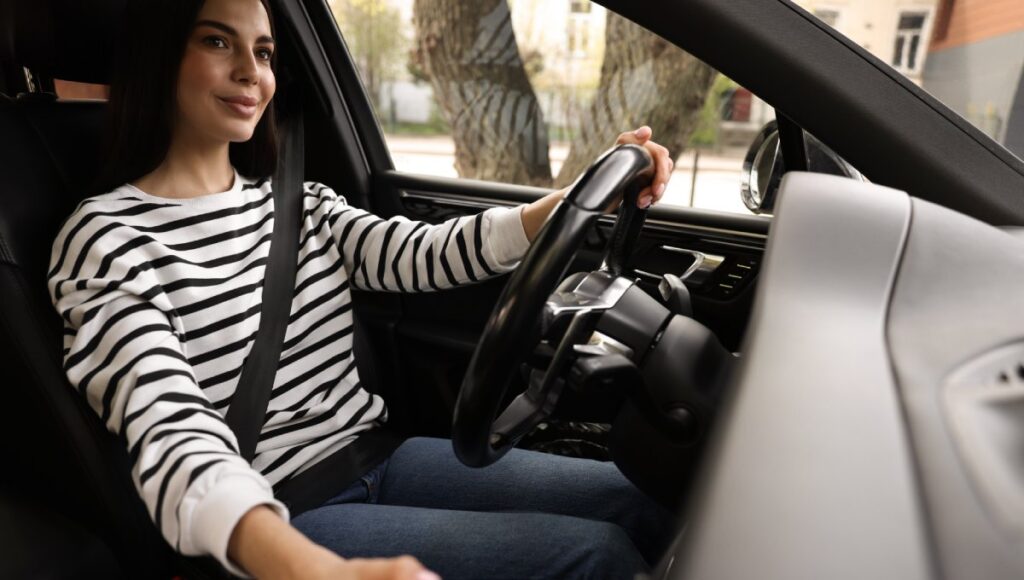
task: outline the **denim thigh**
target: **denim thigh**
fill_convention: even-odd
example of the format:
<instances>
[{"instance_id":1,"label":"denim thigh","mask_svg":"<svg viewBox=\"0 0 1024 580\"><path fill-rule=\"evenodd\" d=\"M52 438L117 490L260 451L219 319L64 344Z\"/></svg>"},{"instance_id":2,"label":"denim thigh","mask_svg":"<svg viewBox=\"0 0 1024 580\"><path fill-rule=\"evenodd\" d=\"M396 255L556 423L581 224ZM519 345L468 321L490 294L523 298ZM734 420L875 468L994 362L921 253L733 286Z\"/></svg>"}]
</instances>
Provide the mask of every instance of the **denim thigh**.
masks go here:
<instances>
[{"instance_id":1,"label":"denim thigh","mask_svg":"<svg viewBox=\"0 0 1024 580\"><path fill-rule=\"evenodd\" d=\"M345 557L387 557L410 553L446 578L629 578L653 564L667 546L674 528L672 515L634 488L612 464L514 449L491 467L466 468L455 457L449 440L416 437L403 444L389 459L322 506L299 515L292 523L310 538Z\"/></svg>"},{"instance_id":2,"label":"denim thigh","mask_svg":"<svg viewBox=\"0 0 1024 580\"><path fill-rule=\"evenodd\" d=\"M615 580L632 580L635 574L648 571L648 567L622 529L614 524L564 516L538 513L495 513L358 503L328 505L305 512L293 520L293 525L313 541L347 558L374 558L410 554L447 580L589 578Z\"/></svg>"},{"instance_id":3,"label":"denim thigh","mask_svg":"<svg viewBox=\"0 0 1024 580\"><path fill-rule=\"evenodd\" d=\"M540 512L614 523L624 529L648 562L653 565L661 556L671 540L676 527L674 515L640 491L611 463L517 449L513 449L494 464L481 468L466 467L456 458L450 440L420 437L407 440L390 458L380 487L379 504L490 512Z\"/></svg>"}]
</instances>

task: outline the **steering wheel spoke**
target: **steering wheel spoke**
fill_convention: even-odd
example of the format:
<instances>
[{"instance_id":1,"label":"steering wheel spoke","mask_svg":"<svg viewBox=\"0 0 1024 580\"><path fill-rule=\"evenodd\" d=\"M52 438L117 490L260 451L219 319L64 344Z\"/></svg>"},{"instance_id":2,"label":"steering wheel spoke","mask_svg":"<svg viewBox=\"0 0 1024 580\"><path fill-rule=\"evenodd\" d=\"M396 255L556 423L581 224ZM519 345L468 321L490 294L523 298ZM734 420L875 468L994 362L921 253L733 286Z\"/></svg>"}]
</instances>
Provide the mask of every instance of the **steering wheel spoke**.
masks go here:
<instances>
[{"instance_id":1,"label":"steering wheel spoke","mask_svg":"<svg viewBox=\"0 0 1024 580\"><path fill-rule=\"evenodd\" d=\"M654 177L654 163L644 148L626 144L610 151L589 168L555 210L508 283L496 305L465 376L455 408L452 436L455 453L464 464L477 467L492 464L554 410L565 384L564 378L576 356L574 346L587 343L594 331L597 319L620 300L634 283L620 276L647 212L636 211L636 193ZM591 227L620 193L625 195L603 270L586 274L576 274L559 287L571 260ZM539 337L555 339L565 324L565 330L547 370L505 408L501 409L511 378L534 351Z\"/></svg>"},{"instance_id":2,"label":"steering wheel spoke","mask_svg":"<svg viewBox=\"0 0 1024 580\"><path fill-rule=\"evenodd\" d=\"M500 448L504 446L514 446L520 439L528 434L538 425L550 416L556 404L563 385L559 384L546 396L540 394L540 390L532 387L516 397L494 422L490 440L491 447Z\"/></svg>"},{"instance_id":3,"label":"steering wheel spoke","mask_svg":"<svg viewBox=\"0 0 1024 580\"><path fill-rule=\"evenodd\" d=\"M542 332L545 336L563 320L572 319L579 313L585 311L603 311L612 308L632 285L632 281L602 270L589 273L581 278L572 288L565 290L560 289L553 293L545 303L542 320ZM578 278L575 276L569 279L574 281Z\"/></svg>"},{"instance_id":4,"label":"steering wheel spoke","mask_svg":"<svg viewBox=\"0 0 1024 580\"><path fill-rule=\"evenodd\" d=\"M562 377L572 364L575 356L575 347L588 342L602 311L598 310L583 309L575 312L571 322L560 342L550 363L545 371L536 370L531 373L528 389L515 398L494 422L490 439L491 445L496 448L505 445L513 445L541 422L549 417L555 409L566 382Z\"/></svg>"}]
</instances>

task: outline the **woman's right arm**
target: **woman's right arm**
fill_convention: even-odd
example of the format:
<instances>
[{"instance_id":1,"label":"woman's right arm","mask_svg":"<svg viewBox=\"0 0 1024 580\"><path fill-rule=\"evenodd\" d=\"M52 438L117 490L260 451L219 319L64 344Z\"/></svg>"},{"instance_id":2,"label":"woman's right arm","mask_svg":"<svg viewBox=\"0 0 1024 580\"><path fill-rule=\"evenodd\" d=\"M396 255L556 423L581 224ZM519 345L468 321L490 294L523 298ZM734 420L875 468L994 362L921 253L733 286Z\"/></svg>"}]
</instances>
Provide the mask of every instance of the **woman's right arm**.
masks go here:
<instances>
[{"instance_id":1,"label":"woman's right arm","mask_svg":"<svg viewBox=\"0 0 1024 580\"><path fill-rule=\"evenodd\" d=\"M384 560L345 560L328 550L310 541L272 510L264 506L259 506L249 511L239 522L231 536L228 551L229 557L258 578L308 579L413 580L439 580L436 575L428 571L416 560L409 556Z\"/></svg>"},{"instance_id":2,"label":"woman's right arm","mask_svg":"<svg viewBox=\"0 0 1024 580\"><path fill-rule=\"evenodd\" d=\"M53 303L64 322L64 369L71 385L86 399L108 430L123 437L128 447L133 482L157 528L172 547L186 555L212 555L236 575L259 569L258 576L275 577L294 562L306 562L303 578L312 563L328 568L341 560L307 539L287 523L287 509L274 498L270 484L237 453L237 440L223 419L223 411L215 408L198 384L188 357L184 334L167 313L173 310L147 263L133 263L121 250L132 245L137 233L98 214L79 214L69 219L55 245L48 285ZM239 551L239 559L228 557L229 540ZM290 539L286 544L275 544L281 537Z\"/></svg>"},{"instance_id":3,"label":"woman's right arm","mask_svg":"<svg viewBox=\"0 0 1024 580\"><path fill-rule=\"evenodd\" d=\"M521 216L522 206L513 208L492 208L479 214L452 218L438 224L409 220L400 215L386 220L347 204L344 198L323 184L305 182L306 197L314 200L314 206L308 210L314 224L326 224L326 229L342 256L350 285L365 290L403 292L420 292L435 291L481 281L512 270L530 246Z\"/></svg>"},{"instance_id":4,"label":"woman's right arm","mask_svg":"<svg viewBox=\"0 0 1024 580\"><path fill-rule=\"evenodd\" d=\"M144 275L112 267L117 279L93 276L93 260L85 260L77 277L60 270L50 279L51 297L65 322L64 369L71 385L84 397L108 430L123 437L128 449L132 480L158 530L172 547L184 555L212 555L235 574L245 574L226 558L229 535L240 518L257 505L270 505L285 519L288 510L274 498L270 484L238 454L235 436L198 384L184 346L184 340L166 313L148 300L159 290L149 292L138 285L147 285Z\"/></svg>"}]
</instances>

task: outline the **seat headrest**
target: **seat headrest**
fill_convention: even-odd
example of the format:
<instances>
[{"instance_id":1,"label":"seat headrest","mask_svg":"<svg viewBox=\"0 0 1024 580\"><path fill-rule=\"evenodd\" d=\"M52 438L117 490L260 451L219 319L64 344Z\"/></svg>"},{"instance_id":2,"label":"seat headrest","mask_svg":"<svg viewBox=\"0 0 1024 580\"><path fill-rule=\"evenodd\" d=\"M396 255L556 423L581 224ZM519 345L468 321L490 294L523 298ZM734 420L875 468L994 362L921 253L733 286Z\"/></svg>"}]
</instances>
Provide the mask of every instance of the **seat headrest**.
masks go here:
<instances>
[{"instance_id":1,"label":"seat headrest","mask_svg":"<svg viewBox=\"0 0 1024 580\"><path fill-rule=\"evenodd\" d=\"M6 10L14 12L1 19L7 24L0 24L0 51L7 50L12 52L13 61L28 68L39 75L73 81L104 84L109 83L115 49L123 39L124 18L127 0L5 0Z\"/></svg>"}]
</instances>

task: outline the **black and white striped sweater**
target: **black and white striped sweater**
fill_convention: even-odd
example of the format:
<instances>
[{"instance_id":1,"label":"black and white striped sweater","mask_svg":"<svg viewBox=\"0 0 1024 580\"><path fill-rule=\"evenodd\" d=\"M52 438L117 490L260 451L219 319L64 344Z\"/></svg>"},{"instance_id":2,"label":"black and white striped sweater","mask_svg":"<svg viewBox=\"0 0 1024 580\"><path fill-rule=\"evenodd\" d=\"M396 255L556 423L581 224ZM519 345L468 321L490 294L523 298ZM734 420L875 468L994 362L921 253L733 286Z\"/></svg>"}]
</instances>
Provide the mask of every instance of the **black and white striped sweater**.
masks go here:
<instances>
[{"instance_id":1,"label":"black and white striped sweater","mask_svg":"<svg viewBox=\"0 0 1024 580\"><path fill-rule=\"evenodd\" d=\"M113 433L124 436L133 466L133 480L159 530L183 555L211 554L236 573L242 572L226 558L228 538L239 518L254 505L269 504L287 518L287 509L273 498L272 486L307 468L351 442L361 432L386 419L384 401L361 388L352 353L351 287L387 291L430 291L480 280L512 269L528 247L519 210L499 208L433 226L400 218L384 220L349 205L327 186L306 182L295 292L287 332L265 422L251 466L236 453L236 440L223 420L260 320L262 288L274 217L270 180L252 181L236 175L231 191L182 200L151 196L130 185L83 201L60 231L53 247L48 282L52 301L64 321L64 369L70 381Z\"/></svg>"}]
</instances>

